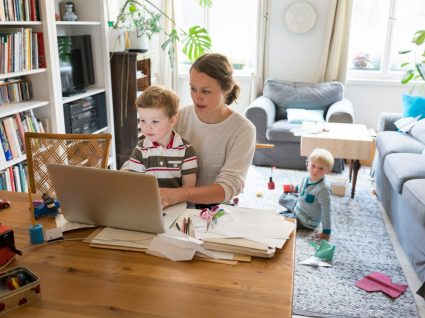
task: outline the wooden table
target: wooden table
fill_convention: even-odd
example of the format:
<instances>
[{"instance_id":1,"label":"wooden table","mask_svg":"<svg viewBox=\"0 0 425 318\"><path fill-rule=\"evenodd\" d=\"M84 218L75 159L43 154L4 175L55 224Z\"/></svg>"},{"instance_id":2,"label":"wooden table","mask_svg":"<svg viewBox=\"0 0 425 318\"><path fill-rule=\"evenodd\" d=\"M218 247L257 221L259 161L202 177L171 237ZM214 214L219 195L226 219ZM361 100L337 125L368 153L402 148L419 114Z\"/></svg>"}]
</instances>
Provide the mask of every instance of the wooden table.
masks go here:
<instances>
[{"instance_id":1,"label":"wooden table","mask_svg":"<svg viewBox=\"0 0 425 318\"><path fill-rule=\"evenodd\" d=\"M0 198L7 198L13 203L10 209L0 210L0 221L14 230L16 246L24 252L23 256L19 256L6 269L23 265L40 277L41 289L41 298L10 313L7 317L62 317L143 317L147 316L164 317L291 317L292 308L294 261L294 232L281 250L276 251L274 258L270 259L253 258L251 263L240 263L235 266L201 261L175 262L138 252L108 250L88 247L89 245L80 241L63 241L35 247L28 250L29 242L28 232L30 221L28 198L26 194L0 191ZM84 237L93 230L79 230L65 235L65 239ZM52 218L36 221L43 224L45 229L54 228L54 222Z\"/></svg>"},{"instance_id":2,"label":"wooden table","mask_svg":"<svg viewBox=\"0 0 425 318\"><path fill-rule=\"evenodd\" d=\"M360 160L370 160L371 148L373 145L373 140L368 130L365 125L357 124L326 123L315 126L323 131L315 134L306 134L301 137L301 156L307 156L316 148L324 148L330 151L335 158L351 159L350 171L349 176L352 177L352 183L351 198L354 198L358 171L361 167Z\"/></svg>"}]
</instances>

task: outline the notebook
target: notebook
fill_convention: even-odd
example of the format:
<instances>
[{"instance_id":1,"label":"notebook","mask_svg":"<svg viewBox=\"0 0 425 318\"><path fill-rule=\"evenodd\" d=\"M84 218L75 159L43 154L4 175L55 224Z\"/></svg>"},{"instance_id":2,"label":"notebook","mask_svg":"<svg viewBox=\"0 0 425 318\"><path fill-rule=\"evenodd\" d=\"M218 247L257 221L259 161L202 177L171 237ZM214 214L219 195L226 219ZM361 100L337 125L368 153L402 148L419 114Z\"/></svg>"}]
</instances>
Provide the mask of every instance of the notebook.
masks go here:
<instances>
[{"instance_id":1,"label":"notebook","mask_svg":"<svg viewBox=\"0 0 425 318\"><path fill-rule=\"evenodd\" d=\"M163 213L161 208L158 185L156 177L152 175L123 171L53 164L47 164L48 173L60 204L63 215L68 221L153 233L161 233L165 231Z\"/></svg>"}]
</instances>

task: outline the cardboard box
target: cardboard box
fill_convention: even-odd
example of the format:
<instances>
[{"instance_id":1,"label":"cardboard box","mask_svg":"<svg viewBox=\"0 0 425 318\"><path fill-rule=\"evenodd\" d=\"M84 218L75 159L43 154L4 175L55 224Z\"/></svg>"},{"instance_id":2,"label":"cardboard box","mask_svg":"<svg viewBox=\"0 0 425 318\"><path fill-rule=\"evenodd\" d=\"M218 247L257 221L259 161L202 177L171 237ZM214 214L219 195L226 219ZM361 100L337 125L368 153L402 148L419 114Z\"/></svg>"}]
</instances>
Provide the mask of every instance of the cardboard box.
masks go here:
<instances>
[{"instance_id":1,"label":"cardboard box","mask_svg":"<svg viewBox=\"0 0 425 318\"><path fill-rule=\"evenodd\" d=\"M37 276L24 267L18 267L4 272L0 273L0 315L4 314L36 300L40 297L40 280Z\"/></svg>"},{"instance_id":2,"label":"cardboard box","mask_svg":"<svg viewBox=\"0 0 425 318\"><path fill-rule=\"evenodd\" d=\"M336 195L340 196L344 196L346 191L346 186L347 188L348 181L346 178L338 177L328 177L328 179L331 185L333 194Z\"/></svg>"}]
</instances>

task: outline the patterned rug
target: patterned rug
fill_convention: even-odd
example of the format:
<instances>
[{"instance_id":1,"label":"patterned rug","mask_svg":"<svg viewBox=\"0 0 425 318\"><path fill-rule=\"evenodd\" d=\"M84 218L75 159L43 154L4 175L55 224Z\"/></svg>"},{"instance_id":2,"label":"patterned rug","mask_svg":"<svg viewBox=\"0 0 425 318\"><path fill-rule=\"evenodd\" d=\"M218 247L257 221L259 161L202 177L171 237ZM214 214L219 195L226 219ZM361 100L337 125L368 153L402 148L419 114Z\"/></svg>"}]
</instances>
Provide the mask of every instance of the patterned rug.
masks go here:
<instances>
[{"instance_id":1,"label":"patterned rug","mask_svg":"<svg viewBox=\"0 0 425 318\"><path fill-rule=\"evenodd\" d=\"M380 292L369 293L354 286L355 282L374 271L380 272L392 277L393 282L408 285L386 230L381 207L373 193L373 185L367 167L360 170L357 182L355 199L350 199L351 183L344 197L333 196L332 201L333 208L332 217L332 237L330 242L336 245L333 266L327 268L298 265L299 262L313 255L315 251L309 244L313 238L311 231L301 230L297 232L294 286L293 309L293 314L316 317L359 317L363 318L394 317L419 317L415 301L409 288L398 298L394 300ZM282 183L297 183L306 172L305 171L274 169L273 176L276 186L276 190L268 190L267 185L271 172L271 168L251 166L248 175L247 184L244 191L239 197L239 206L270 209L278 211L282 210L278 203L278 198L282 191Z\"/></svg>"}]
</instances>

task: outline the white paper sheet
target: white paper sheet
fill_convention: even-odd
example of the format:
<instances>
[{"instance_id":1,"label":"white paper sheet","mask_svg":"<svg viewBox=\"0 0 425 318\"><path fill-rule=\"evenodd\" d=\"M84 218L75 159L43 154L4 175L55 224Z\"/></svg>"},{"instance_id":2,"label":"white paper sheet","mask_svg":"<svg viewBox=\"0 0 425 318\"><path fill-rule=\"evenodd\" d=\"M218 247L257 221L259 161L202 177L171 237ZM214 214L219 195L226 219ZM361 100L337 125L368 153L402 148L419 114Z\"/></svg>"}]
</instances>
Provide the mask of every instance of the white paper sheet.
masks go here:
<instances>
[{"instance_id":1,"label":"white paper sheet","mask_svg":"<svg viewBox=\"0 0 425 318\"><path fill-rule=\"evenodd\" d=\"M59 228L62 232L66 232L72 230L83 228L89 228L96 227L98 226L88 224L72 222L69 221L64 218L63 214L59 214L55 216L55 221L57 228Z\"/></svg>"},{"instance_id":2,"label":"white paper sheet","mask_svg":"<svg viewBox=\"0 0 425 318\"><path fill-rule=\"evenodd\" d=\"M295 224L287 221L284 218L273 211L244 208L223 205L222 207L227 212L216 221L211 223L207 233L206 228L206 220L202 219L198 214L193 216L192 220L194 227L196 237L202 239L208 238L209 235L218 234L227 237L240 237L252 240L258 239L262 242L266 242L271 246L280 245L282 239L287 240L290 234L295 228Z\"/></svg>"},{"instance_id":3,"label":"white paper sheet","mask_svg":"<svg viewBox=\"0 0 425 318\"><path fill-rule=\"evenodd\" d=\"M202 241L198 240L186 235L178 230L171 229L166 233L158 234L153 238L149 247L146 251L146 253L156 256L165 258L170 259L174 261L184 261L191 260L197 251L203 252L204 249L201 247Z\"/></svg>"},{"instance_id":4,"label":"white paper sheet","mask_svg":"<svg viewBox=\"0 0 425 318\"><path fill-rule=\"evenodd\" d=\"M170 228L170 227L175 221L178 218L184 213L185 213L187 205L186 203L181 203L168 207L163 210L163 213L165 213L164 218L164 224L166 228Z\"/></svg>"},{"instance_id":5,"label":"white paper sheet","mask_svg":"<svg viewBox=\"0 0 425 318\"><path fill-rule=\"evenodd\" d=\"M304 265L306 265L318 267L332 267L332 265L330 263L326 262L315 256L312 256L307 259L303 261L299 262L299 264Z\"/></svg>"},{"instance_id":6,"label":"white paper sheet","mask_svg":"<svg viewBox=\"0 0 425 318\"><path fill-rule=\"evenodd\" d=\"M144 249L148 248L155 234L142 232L125 230L121 229L107 227L100 231L97 235L92 241L91 243L127 247Z\"/></svg>"}]
</instances>

